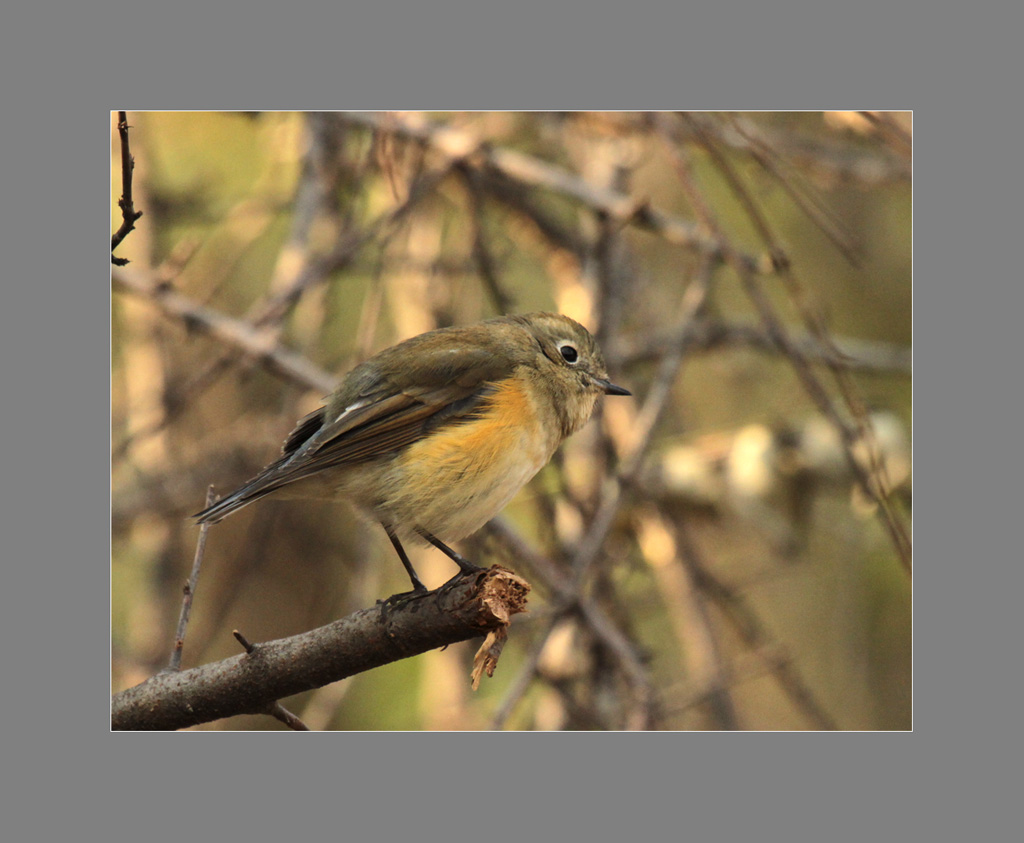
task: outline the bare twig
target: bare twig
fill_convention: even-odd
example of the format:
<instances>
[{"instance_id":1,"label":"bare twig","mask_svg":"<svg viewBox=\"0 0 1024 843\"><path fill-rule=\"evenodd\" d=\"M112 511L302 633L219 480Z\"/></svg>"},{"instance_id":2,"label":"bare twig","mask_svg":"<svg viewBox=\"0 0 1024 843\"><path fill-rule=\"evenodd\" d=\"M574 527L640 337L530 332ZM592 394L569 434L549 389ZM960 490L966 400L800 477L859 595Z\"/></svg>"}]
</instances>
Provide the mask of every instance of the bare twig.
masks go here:
<instances>
[{"instance_id":1,"label":"bare twig","mask_svg":"<svg viewBox=\"0 0 1024 843\"><path fill-rule=\"evenodd\" d=\"M111 239L111 261L116 266L124 266L128 264L129 260L113 256L113 252L130 232L134 229L136 221L143 215L143 211L136 211L134 207L132 188L132 174L134 167L134 159L130 152L129 137L129 125L127 121L127 115L125 111L119 111L117 128L119 133L122 183L122 195L117 203L122 213L122 223Z\"/></svg>"},{"instance_id":2,"label":"bare twig","mask_svg":"<svg viewBox=\"0 0 1024 843\"><path fill-rule=\"evenodd\" d=\"M190 575L183 589L184 594L179 618L175 636L175 642L167 669L174 671L180 670L185 636L190 616L193 598L205 550L206 539L209 524L201 524L193 564ZM207 508L216 501L212 485L207 489L206 504Z\"/></svg>"},{"instance_id":3,"label":"bare twig","mask_svg":"<svg viewBox=\"0 0 1024 843\"><path fill-rule=\"evenodd\" d=\"M236 629L232 631L233 636L240 643L247 654L253 653L255 649L255 645L248 640L239 630Z\"/></svg>"},{"instance_id":4,"label":"bare twig","mask_svg":"<svg viewBox=\"0 0 1024 843\"><path fill-rule=\"evenodd\" d=\"M289 696L327 684L369 669L464 640L485 635L490 630L507 625L511 616L524 610L529 584L510 572L497 566L453 584L394 605L365 609L323 627L285 639L261 643L245 654L186 671L164 672L112 697L112 723L114 730L161 730L176 729L242 713L266 713L268 705Z\"/></svg>"},{"instance_id":5,"label":"bare twig","mask_svg":"<svg viewBox=\"0 0 1024 843\"><path fill-rule=\"evenodd\" d=\"M288 710L277 701L269 706L267 713L274 717L295 731L310 731L310 728L297 716Z\"/></svg>"}]
</instances>

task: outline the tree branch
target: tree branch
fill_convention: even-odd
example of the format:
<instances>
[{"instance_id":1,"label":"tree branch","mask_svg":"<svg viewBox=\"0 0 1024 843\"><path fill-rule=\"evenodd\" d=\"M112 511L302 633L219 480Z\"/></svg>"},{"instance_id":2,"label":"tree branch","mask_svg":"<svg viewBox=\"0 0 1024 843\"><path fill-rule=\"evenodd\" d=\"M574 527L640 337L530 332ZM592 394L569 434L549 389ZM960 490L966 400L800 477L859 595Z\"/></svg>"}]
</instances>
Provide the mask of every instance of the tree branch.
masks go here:
<instances>
[{"instance_id":1,"label":"tree branch","mask_svg":"<svg viewBox=\"0 0 1024 843\"><path fill-rule=\"evenodd\" d=\"M295 731L310 731L309 727L299 718L282 706L279 702L276 701L268 704L266 711L267 714L277 719ZM242 633L236 629L232 632L236 639L243 647L247 654L252 654L255 650L255 645L248 641Z\"/></svg>"},{"instance_id":2,"label":"tree branch","mask_svg":"<svg viewBox=\"0 0 1024 843\"><path fill-rule=\"evenodd\" d=\"M362 610L323 627L291 637L254 645L251 652L186 671L161 673L136 686L116 694L112 700L112 730L173 730L239 714L268 712L277 700L334 682L363 671L508 627L511 616L524 611L529 584L503 567L494 566L484 572L393 606L380 605Z\"/></svg>"}]
</instances>

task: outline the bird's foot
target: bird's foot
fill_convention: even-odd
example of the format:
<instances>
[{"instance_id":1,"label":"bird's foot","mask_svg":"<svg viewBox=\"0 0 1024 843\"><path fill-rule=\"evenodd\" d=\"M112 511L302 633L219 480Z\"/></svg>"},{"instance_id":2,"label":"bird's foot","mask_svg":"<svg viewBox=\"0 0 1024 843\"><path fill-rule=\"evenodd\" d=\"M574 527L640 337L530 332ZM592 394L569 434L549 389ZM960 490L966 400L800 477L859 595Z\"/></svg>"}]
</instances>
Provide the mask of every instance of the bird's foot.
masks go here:
<instances>
[{"instance_id":1,"label":"bird's foot","mask_svg":"<svg viewBox=\"0 0 1024 843\"><path fill-rule=\"evenodd\" d=\"M438 589L438 593L447 593L463 581L465 578L473 576L489 569L478 566L469 562L460 556L461 562L459 562L460 570L451 578L447 581Z\"/></svg>"},{"instance_id":2,"label":"bird's foot","mask_svg":"<svg viewBox=\"0 0 1024 843\"><path fill-rule=\"evenodd\" d=\"M381 613L381 620L386 620L389 613L404 606L410 602L425 596L431 592L422 584L408 592L397 593L385 599L376 601Z\"/></svg>"}]
</instances>

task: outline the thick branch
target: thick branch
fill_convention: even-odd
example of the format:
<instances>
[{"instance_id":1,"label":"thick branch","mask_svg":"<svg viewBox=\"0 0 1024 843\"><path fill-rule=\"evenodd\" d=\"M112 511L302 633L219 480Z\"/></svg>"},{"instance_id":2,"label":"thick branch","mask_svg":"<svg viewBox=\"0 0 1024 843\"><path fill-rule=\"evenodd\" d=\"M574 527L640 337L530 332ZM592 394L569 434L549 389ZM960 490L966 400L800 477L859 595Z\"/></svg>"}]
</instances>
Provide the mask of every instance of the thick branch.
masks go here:
<instances>
[{"instance_id":1,"label":"thick branch","mask_svg":"<svg viewBox=\"0 0 1024 843\"><path fill-rule=\"evenodd\" d=\"M319 687L379 666L488 633L508 626L511 616L524 611L529 584L507 570L496 566L479 574L392 607L379 606L362 610L325 626L302 634L255 645L251 652L182 672L163 672L134 687L114 695L112 702L112 728L116 730L173 730L237 714L264 713L276 700Z\"/></svg>"}]
</instances>

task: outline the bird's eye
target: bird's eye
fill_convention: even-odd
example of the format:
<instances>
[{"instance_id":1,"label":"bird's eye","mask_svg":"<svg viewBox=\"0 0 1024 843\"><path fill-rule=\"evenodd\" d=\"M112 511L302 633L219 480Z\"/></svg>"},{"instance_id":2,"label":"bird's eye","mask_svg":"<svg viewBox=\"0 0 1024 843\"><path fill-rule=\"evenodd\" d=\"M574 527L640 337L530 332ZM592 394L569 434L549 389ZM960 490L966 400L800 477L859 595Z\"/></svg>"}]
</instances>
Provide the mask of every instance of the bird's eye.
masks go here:
<instances>
[{"instance_id":1,"label":"bird's eye","mask_svg":"<svg viewBox=\"0 0 1024 843\"><path fill-rule=\"evenodd\" d=\"M568 343L564 343L559 346L559 349L561 355L565 361L572 364L578 361L578 353L576 348L572 345Z\"/></svg>"}]
</instances>

